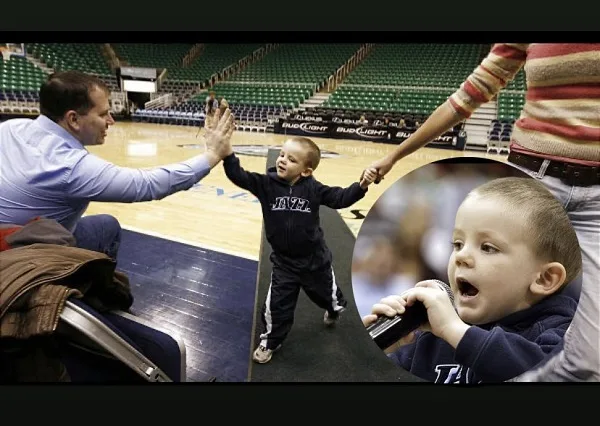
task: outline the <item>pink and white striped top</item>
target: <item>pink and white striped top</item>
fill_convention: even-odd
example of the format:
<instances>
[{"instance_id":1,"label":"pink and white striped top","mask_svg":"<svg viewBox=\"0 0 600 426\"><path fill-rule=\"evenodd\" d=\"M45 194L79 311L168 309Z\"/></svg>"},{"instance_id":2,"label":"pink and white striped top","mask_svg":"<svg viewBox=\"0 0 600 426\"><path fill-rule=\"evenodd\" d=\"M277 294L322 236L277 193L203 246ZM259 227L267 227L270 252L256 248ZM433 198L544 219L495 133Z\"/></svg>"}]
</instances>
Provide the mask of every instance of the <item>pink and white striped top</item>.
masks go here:
<instances>
[{"instance_id":1,"label":"pink and white striped top","mask_svg":"<svg viewBox=\"0 0 600 426\"><path fill-rule=\"evenodd\" d=\"M490 100L513 79L522 66L526 74L527 86L525 105L513 129L511 144L511 150L539 157L600 167L600 44L506 44L494 44L487 56L448 101L449 105L458 113L467 118L482 104Z\"/></svg>"}]
</instances>

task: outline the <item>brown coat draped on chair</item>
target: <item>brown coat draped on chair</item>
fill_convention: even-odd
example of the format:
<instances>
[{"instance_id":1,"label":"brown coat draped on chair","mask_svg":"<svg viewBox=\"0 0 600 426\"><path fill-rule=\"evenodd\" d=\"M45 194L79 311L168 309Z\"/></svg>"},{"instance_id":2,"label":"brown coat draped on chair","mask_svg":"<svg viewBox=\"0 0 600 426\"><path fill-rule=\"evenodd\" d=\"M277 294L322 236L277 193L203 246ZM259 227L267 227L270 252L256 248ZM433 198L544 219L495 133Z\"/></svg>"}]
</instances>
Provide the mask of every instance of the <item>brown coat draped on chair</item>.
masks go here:
<instances>
[{"instance_id":1,"label":"brown coat draped on chair","mask_svg":"<svg viewBox=\"0 0 600 426\"><path fill-rule=\"evenodd\" d=\"M19 346L26 347L25 340L51 336L57 327L64 304L69 297L80 298L93 308L101 312L114 309L128 310L133 302L128 277L115 269L117 263L104 254L74 247L74 239L67 230L53 220L41 219L24 226L4 238L4 243L10 247L0 252L0 345L15 347ZM34 374L35 380L52 381L66 380L64 368L57 367L45 370L53 373L44 377ZM14 366L23 372L34 371L41 366L39 358L35 362L39 365ZM46 359L47 362L56 365L58 359ZM22 361L28 357L17 357ZM36 357L30 357L30 361Z\"/></svg>"}]
</instances>

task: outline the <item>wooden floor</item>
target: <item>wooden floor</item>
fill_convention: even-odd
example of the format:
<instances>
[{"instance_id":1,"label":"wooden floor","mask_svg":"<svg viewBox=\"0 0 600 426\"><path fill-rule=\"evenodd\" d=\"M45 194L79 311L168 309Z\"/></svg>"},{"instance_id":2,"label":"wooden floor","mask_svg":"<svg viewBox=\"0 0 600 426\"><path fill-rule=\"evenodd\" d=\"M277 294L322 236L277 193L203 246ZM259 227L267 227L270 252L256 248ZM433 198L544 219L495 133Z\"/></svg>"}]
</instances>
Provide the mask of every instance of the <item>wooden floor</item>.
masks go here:
<instances>
[{"instance_id":1,"label":"wooden floor","mask_svg":"<svg viewBox=\"0 0 600 426\"><path fill-rule=\"evenodd\" d=\"M259 255L262 221L260 205L253 196L232 184L225 175L220 163L208 176L190 190L174 194L159 201L128 204L112 203L92 203L85 214L109 213L118 218L124 228L131 230L250 259L257 260ZM89 146L89 151L120 166L139 168L153 167L181 161L203 152L201 135L197 138L198 129L191 127L141 123L119 122L110 128L104 146ZM314 138L322 150L336 152L338 156L323 159L314 176L323 183L332 186L346 186L357 180L364 168L393 149L394 145L357 141ZM506 162L506 156L467 151L458 151L430 148L425 148L399 162L379 185L371 185L366 197L353 206L340 212L353 233L357 234L362 222L351 210L359 210L364 216L380 195L397 179L422 165L444 158L470 156L491 158ZM232 140L235 150L244 146L278 146L286 139L286 135L236 131ZM241 165L249 171L264 172L267 157L240 155Z\"/></svg>"}]
</instances>

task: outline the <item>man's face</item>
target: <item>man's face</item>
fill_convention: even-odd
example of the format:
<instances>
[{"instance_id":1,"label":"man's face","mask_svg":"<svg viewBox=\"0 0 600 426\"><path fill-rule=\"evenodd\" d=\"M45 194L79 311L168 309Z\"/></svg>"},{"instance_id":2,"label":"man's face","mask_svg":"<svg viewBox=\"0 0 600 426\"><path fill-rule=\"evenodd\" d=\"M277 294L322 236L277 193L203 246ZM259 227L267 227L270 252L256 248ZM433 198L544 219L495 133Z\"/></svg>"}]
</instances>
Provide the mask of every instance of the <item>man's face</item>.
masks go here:
<instances>
[{"instance_id":1,"label":"man's face","mask_svg":"<svg viewBox=\"0 0 600 426\"><path fill-rule=\"evenodd\" d=\"M115 123L110 113L109 95L104 91L96 87L90 94L93 106L85 115L78 114L76 118L76 125L74 129L78 139L83 145L100 145L104 143L108 128Z\"/></svg>"}]
</instances>

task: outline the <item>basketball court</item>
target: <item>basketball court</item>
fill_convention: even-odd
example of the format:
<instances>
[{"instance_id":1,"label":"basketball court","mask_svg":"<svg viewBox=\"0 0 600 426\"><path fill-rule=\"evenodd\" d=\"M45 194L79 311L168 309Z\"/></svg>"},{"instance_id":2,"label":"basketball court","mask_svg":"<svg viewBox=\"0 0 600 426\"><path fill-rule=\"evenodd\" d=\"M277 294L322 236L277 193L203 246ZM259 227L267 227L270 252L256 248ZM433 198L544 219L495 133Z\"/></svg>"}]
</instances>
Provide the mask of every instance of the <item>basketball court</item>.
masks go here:
<instances>
[{"instance_id":1,"label":"basketball court","mask_svg":"<svg viewBox=\"0 0 600 426\"><path fill-rule=\"evenodd\" d=\"M142 316L180 335L186 341L188 381L205 381L214 376L220 381L248 381L254 313L257 294L257 279L260 275L259 259L261 248L262 217L260 205L253 195L229 182L220 163L202 180L189 190L177 193L158 201L127 204L119 203L91 203L86 214L108 213L117 217L125 230L119 256L119 265L131 278L135 300L134 309ZM154 167L181 161L204 152L202 132L198 135L198 128L163 124L118 122L110 128L104 145L87 147L89 151L119 166L138 168ZM356 181L365 167L394 149L394 145L363 141L314 138L324 156L314 176L328 186L347 186ZM368 211L381 194L400 177L425 164L448 157L478 156L505 161L505 156L477 152L424 148L396 165L380 184L370 186L367 195L352 207L338 211L355 238ZM269 147L279 147L287 137L282 134L235 131L231 142L245 170L264 173Z\"/></svg>"},{"instance_id":2,"label":"basketball court","mask_svg":"<svg viewBox=\"0 0 600 426\"><path fill-rule=\"evenodd\" d=\"M158 201L135 203L91 203L85 215L111 214L119 220L124 230L117 266L129 276L134 298L133 312L180 336L186 344L187 381L207 381L214 377L219 381L248 381L254 319L261 247L262 218L260 205L254 196L229 182L220 163L202 180L191 189L174 194ZM118 121L110 128L104 145L86 147L90 152L118 166L136 168L150 168L182 161L204 152L203 132L196 127ZM358 180L363 169L392 150L394 145L353 140L314 138L324 156L314 176L328 186L348 186ZM506 156L442 149L424 148L398 164L379 185L370 185L367 195L352 207L338 211L353 235L357 235L364 218L379 196L397 179L422 165L447 157L480 156L504 161ZM282 134L236 131L231 140L245 170L264 173L269 147L279 147L288 136Z\"/></svg>"},{"instance_id":3,"label":"basketball court","mask_svg":"<svg viewBox=\"0 0 600 426\"><path fill-rule=\"evenodd\" d=\"M116 217L124 229L117 265L129 277L134 299L133 312L181 337L185 344L187 381L245 381L251 379L250 361L255 329L255 305L263 303L256 284L264 277L266 262L260 263L262 232L261 206L253 195L229 182L220 163L202 180L189 190L176 193L158 201L135 203L91 203L85 215L110 214ZM202 132L196 127L119 121L109 129L105 144L86 147L88 151L118 166L134 168L150 168L180 162L204 152ZM505 155L434 148L425 148L398 163L380 184L372 185L364 198L351 207L339 211L342 221L333 210L321 217L326 237L347 233L336 243L347 251L352 249L350 234L356 237L364 219L376 201L397 179L425 164L451 157L481 157L506 161ZM366 141L313 138L321 149L323 158L314 176L325 185L346 187L357 181L364 169L393 150L396 145ZM269 148L278 148L288 136L282 134L243 131L234 132L232 144L246 170L264 174ZM11 86L38 86L39 70L27 62L28 73L10 79ZM12 55L24 56L24 44L0 44L2 60ZM37 98L23 99L16 112L35 117ZM350 257L346 262L338 262L336 275L349 274ZM352 327L349 321L340 336L353 340ZM310 336L312 330L308 327L301 331ZM353 363L347 363L348 372L354 369ZM325 350L334 351L337 346L332 345Z\"/></svg>"},{"instance_id":4,"label":"basketball court","mask_svg":"<svg viewBox=\"0 0 600 426\"><path fill-rule=\"evenodd\" d=\"M129 204L111 203L91 203L86 214L109 213L118 218L124 228L142 233L252 260L258 260L262 225L260 205L252 194L237 187L227 179L220 163L209 175L188 191L177 193L158 201ZM197 137L198 129L193 127L143 123L118 122L109 129L105 145L88 147L89 151L120 166L138 168L152 167L181 161L204 152L202 133ZM314 138L325 156L314 175L316 179L330 186L347 186L356 181L365 167L393 150L394 145L350 140ZM380 184L370 186L367 195L352 207L339 211L353 233L357 235L362 221L378 197L397 179L422 165L444 158L470 156L482 157L505 161L505 155L431 148L423 148L397 164ZM281 134L235 131L231 141L243 167L249 171L264 173L268 146L281 146L287 135Z\"/></svg>"}]
</instances>

